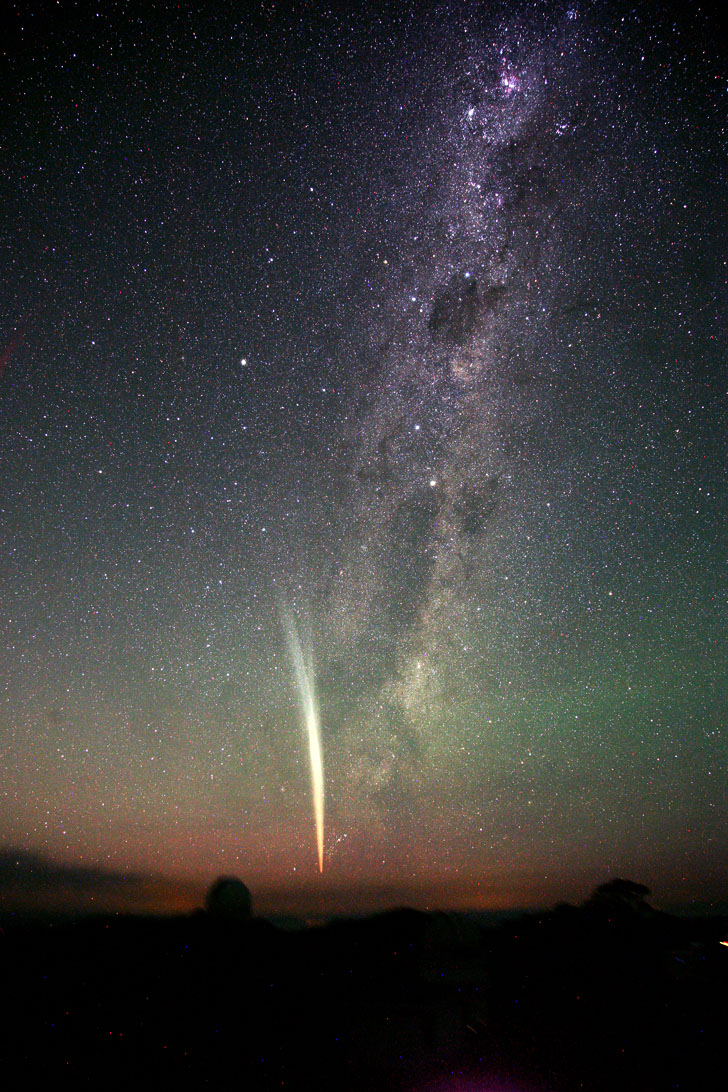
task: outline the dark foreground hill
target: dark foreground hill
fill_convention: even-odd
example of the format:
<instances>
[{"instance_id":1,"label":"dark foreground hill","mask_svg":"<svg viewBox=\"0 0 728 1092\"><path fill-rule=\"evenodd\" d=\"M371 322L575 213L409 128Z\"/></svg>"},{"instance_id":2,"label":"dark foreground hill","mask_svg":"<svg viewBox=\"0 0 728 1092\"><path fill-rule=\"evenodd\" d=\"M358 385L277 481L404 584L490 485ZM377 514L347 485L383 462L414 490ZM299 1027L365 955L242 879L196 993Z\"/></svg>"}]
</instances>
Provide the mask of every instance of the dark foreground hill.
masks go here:
<instances>
[{"instance_id":1,"label":"dark foreground hill","mask_svg":"<svg viewBox=\"0 0 728 1092\"><path fill-rule=\"evenodd\" d=\"M206 913L175 919L101 918L56 925L6 922L0 941L5 1013L3 1023L5 1087L47 1087L165 1089L466 1090L521 1092L584 1090L701 1090L728 1088L728 948L719 945L726 923L714 919L692 920L589 904L485 928L469 918L404 910L300 932L281 931L265 921L220 920ZM23 1072L22 1085L8 1079L11 1072Z\"/></svg>"}]
</instances>

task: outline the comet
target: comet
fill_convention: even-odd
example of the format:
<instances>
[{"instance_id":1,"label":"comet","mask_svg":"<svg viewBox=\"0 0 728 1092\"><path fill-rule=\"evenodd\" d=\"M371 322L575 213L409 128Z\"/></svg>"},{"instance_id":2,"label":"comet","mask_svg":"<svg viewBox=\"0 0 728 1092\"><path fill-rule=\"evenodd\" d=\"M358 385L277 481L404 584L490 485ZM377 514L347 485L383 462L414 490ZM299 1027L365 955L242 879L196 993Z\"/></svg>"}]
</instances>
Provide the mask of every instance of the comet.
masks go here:
<instances>
[{"instance_id":1,"label":"comet","mask_svg":"<svg viewBox=\"0 0 728 1092\"><path fill-rule=\"evenodd\" d=\"M298 692L301 715L308 742L312 792L318 856L319 872L323 873L324 841L324 779L319 717L315 693L315 681L312 652L309 647L304 654L294 617L282 604L280 612L288 652L295 675Z\"/></svg>"}]
</instances>

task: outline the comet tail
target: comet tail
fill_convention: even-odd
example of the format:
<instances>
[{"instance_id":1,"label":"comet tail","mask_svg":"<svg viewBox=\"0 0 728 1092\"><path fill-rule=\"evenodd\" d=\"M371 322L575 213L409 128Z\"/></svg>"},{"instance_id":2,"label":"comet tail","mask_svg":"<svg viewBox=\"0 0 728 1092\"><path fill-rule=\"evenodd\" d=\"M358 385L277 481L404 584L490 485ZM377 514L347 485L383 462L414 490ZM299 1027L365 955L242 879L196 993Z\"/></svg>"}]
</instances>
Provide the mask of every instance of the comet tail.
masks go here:
<instances>
[{"instance_id":1,"label":"comet tail","mask_svg":"<svg viewBox=\"0 0 728 1092\"><path fill-rule=\"evenodd\" d=\"M308 740L313 802L317 842L319 870L323 873L324 833L324 780L319 718L315 695L315 686L312 655L305 656L301 645L294 617L282 608L281 615L286 637L286 643L296 679L299 696L300 707Z\"/></svg>"}]
</instances>

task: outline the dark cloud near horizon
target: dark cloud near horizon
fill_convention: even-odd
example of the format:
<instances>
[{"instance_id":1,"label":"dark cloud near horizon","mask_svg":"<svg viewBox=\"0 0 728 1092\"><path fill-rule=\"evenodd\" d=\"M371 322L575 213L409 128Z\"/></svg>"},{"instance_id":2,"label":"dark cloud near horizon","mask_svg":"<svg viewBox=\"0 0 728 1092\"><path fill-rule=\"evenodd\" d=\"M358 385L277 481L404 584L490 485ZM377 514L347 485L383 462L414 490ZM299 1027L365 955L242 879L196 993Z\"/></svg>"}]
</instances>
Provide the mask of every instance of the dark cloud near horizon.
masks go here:
<instances>
[{"instance_id":1,"label":"dark cloud near horizon","mask_svg":"<svg viewBox=\"0 0 728 1092\"><path fill-rule=\"evenodd\" d=\"M57 862L48 857L23 849L6 847L0 849L0 899L28 894L41 894L50 898L55 890L72 891L81 894L131 887L145 883L149 878L137 873Z\"/></svg>"}]
</instances>

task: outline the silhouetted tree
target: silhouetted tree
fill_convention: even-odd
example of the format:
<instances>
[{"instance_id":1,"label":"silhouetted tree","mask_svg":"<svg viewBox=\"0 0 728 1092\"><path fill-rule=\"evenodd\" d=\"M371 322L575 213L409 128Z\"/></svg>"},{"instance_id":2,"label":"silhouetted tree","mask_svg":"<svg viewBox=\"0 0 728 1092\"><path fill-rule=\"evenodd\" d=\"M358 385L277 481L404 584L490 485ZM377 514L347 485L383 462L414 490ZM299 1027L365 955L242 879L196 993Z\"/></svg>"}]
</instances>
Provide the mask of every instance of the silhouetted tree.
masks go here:
<instances>
[{"instance_id":1,"label":"silhouetted tree","mask_svg":"<svg viewBox=\"0 0 728 1092\"><path fill-rule=\"evenodd\" d=\"M653 912L646 899L651 893L648 887L630 880L616 878L598 886L587 901L585 907L614 915L622 916L633 915L643 916Z\"/></svg>"},{"instance_id":2,"label":"silhouetted tree","mask_svg":"<svg viewBox=\"0 0 728 1092\"><path fill-rule=\"evenodd\" d=\"M249 920L252 914L252 898L249 890L243 882L235 877L221 876L213 883L208 891L205 902L205 908L209 914L219 919L232 920Z\"/></svg>"}]
</instances>

